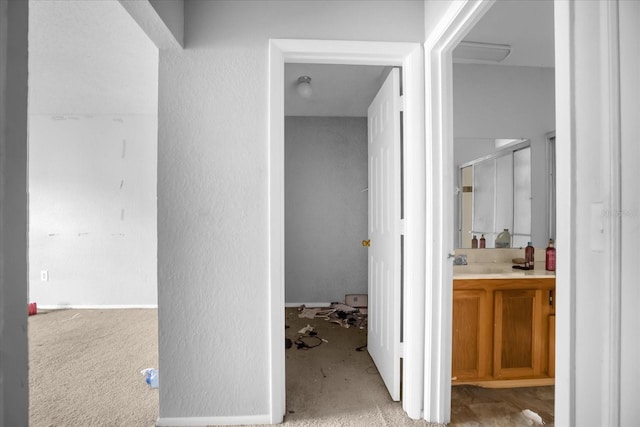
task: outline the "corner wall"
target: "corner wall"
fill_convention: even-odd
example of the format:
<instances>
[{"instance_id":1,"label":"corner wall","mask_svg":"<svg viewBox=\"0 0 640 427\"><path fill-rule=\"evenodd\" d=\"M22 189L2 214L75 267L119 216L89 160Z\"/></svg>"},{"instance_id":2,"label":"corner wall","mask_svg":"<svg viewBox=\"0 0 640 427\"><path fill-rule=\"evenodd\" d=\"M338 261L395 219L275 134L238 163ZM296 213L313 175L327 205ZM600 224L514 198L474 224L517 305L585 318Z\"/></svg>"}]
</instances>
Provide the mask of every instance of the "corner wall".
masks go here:
<instances>
[{"instance_id":1,"label":"corner wall","mask_svg":"<svg viewBox=\"0 0 640 427\"><path fill-rule=\"evenodd\" d=\"M28 426L28 355L27 324L27 219L28 215L27 184L27 90L28 3L23 1L12 1L0 0L0 427Z\"/></svg>"},{"instance_id":2,"label":"corner wall","mask_svg":"<svg viewBox=\"0 0 640 427\"><path fill-rule=\"evenodd\" d=\"M159 354L163 385L160 389L160 425L222 424L263 423L270 421L270 368L268 283L269 279L268 132L268 42L270 38L407 41L423 42L423 3L418 1L352 1L326 2L252 1L185 2L185 51L161 51L160 64L158 221L159 309Z\"/></svg>"}]
</instances>

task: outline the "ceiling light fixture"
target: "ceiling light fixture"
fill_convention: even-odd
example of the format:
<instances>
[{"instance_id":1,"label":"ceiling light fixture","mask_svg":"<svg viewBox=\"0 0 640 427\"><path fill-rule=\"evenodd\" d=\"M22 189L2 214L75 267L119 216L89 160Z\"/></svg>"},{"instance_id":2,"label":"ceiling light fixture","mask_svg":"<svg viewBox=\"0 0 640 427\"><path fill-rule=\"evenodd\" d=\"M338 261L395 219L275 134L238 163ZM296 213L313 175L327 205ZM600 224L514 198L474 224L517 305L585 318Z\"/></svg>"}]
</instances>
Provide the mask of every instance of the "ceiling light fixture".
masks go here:
<instances>
[{"instance_id":1,"label":"ceiling light fixture","mask_svg":"<svg viewBox=\"0 0 640 427\"><path fill-rule=\"evenodd\" d=\"M299 95L304 98L308 98L312 95L311 78L308 76L300 76L298 79L296 89Z\"/></svg>"},{"instance_id":2,"label":"ceiling light fixture","mask_svg":"<svg viewBox=\"0 0 640 427\"><path fill-rule=\"evenodd\" d=\"M507 45L476 42L463 41L453 50L453 58L455 62L491 62L495 63L500 62L507 58L511 52L511 46Z\"/></svg>"}]
</instances>

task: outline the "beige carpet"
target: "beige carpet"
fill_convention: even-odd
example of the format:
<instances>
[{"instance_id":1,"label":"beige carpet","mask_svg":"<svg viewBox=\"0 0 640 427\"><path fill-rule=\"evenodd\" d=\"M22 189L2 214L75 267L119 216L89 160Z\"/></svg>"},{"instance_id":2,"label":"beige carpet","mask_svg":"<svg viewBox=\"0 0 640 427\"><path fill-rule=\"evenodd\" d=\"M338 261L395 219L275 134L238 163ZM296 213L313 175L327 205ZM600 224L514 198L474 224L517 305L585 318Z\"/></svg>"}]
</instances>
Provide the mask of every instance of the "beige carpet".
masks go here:
<instances>
[{"instance_id":1,"label":"beige carpet","mask_svg":"<svg viewBox=\"0 0 640 427\"><path fill-rule=\"evenodd\" d=\"M140 372L143 368L157 367L157 310L132 309L128 310L59 310L39 313L28 320L29 351L30 427L110 426L145 427L155 426L158 414L158 390L149 388Z\"/></svg>"},{"instance_id":2,"label":"beige carpet","mask_svg":"<svg viewBox=\"0 0 640 427\"><path fill-rule=\"evenodd\" d=\"M40 313L29 318L30 385L30 427L114 426L141 427L154 427L158 412L158 390L149 388L140 372L144 368L157 367L157 310L62 310ZM288 427L341 426L429 426L427 422L410 420L404 413L400 403L392 401L368 353L355 349L366 344L366 331L357 327L345 328L321 319L300 319L295 308L286 311L286 336L295 341L299 335L297 331L308 324L313 325L319 336L327 341L312 349L286 349L287 411L283 425ZM548 425L553 423L553 388L494 391L487 389L456 387L453 394L452 426L523 426L534 425L520 413L525 407L539 411ZM306 339L312 345L319 340Z\"/></svg>"}]
</instances>

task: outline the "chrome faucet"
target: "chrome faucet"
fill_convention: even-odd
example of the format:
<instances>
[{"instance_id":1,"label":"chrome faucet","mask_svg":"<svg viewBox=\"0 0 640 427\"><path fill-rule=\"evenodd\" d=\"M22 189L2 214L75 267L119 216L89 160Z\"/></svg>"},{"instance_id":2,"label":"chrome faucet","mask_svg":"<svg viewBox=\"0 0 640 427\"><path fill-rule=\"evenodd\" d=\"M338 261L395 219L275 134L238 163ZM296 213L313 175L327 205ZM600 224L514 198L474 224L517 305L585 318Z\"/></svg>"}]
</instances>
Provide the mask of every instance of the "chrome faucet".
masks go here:
<instances>
[{"instance_id":1,"label":"chrome faucet","mask_svg":"<svg viewBox=\"0 0 640 427\"><path fill-rule=\"evenodd\" d=\"M456 255L453 262L453 265L468 265L467 259L467 255L463 254L459 254L461 255Z\"/></svg>"}]
</instances>

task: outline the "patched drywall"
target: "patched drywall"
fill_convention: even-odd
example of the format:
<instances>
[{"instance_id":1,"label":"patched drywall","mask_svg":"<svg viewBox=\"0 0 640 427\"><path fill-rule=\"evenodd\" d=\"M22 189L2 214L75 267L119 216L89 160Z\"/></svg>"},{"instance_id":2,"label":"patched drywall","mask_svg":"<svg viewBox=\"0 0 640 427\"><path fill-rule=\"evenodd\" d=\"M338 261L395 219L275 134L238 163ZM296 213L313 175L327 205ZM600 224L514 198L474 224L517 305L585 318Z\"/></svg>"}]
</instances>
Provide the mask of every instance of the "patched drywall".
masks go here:
<instances>
[{"instance_id":1,"label":"patched drywall","mask_svg":"<svg viewBox=\"0 0 640 427\"><path fill-rule=\"evenodd\" d=\"M31 115L29 125L30 154L29 163L30 201L30 299L42 306L153 306L157 304L156 272L156 161L157 119L149 115L49 116ZM47 281L40 280L41 271L47 271Z\"/></svg>"},{"instance_id":2,"label":"patched drywall","mask_svg":"<svg viewBox=\"0 0 640 427\"><path fill-rule=\"evenodd\" d=\"M356 293L367 293L367 249L360 244L367 237L367 118L319 117L286 117L285 125L285 303L299 303L344 301L345 294Z\"/></svg>"},{"instance_id":3,"label":"patched drywall","mask_svg":"<svg viewBox=\"0 0 640 427\"><path fill-rule=\"evenodd\" d=\"M531 187L532 201L532 218L531 229L534 246L545 247L548 240L548 206L546 140L546 134L555 130L555 74L553 68L454 64L453 69L453 84L454 134L457 142L454 147L456 172L459 165L477 158L469 155L483 155L490 154L477 146L469 147L477 143L472 139L519 138L530 139L532 171Z\"/></svg>"},{"instance_id":4,"label":"patched drywall","mask_svg":"<svg viewBox=\"0 0 640 427\"><path fill-rule=\"evenodd\" d=\"M159 314L160 398L160 422L170 423L177 417L186 425L193 416L214 424L223 416L225 421L268 420L270 411L270 370L268 283L269 278L268 239L268 42L270 38L339 39L423 42L423 1L352 1L326 2L256 1L185 2L185 50L160 51L160 72L158 215Z\"/></svg>"},{"instance_id":5,"label":"patched drywall","mask_svg":"<svg viewBox=\"0 0 640 427\"><path fill-rule=\"evenodd\" d=\"M31 3L30 19L29 172L30 221L29 240L29 298L42 307L76 306L155 306L157 302L157 209L156 205L157 145L157 95L158 51L118 2L49 1Z\"/></svg>"}]
</instances>

